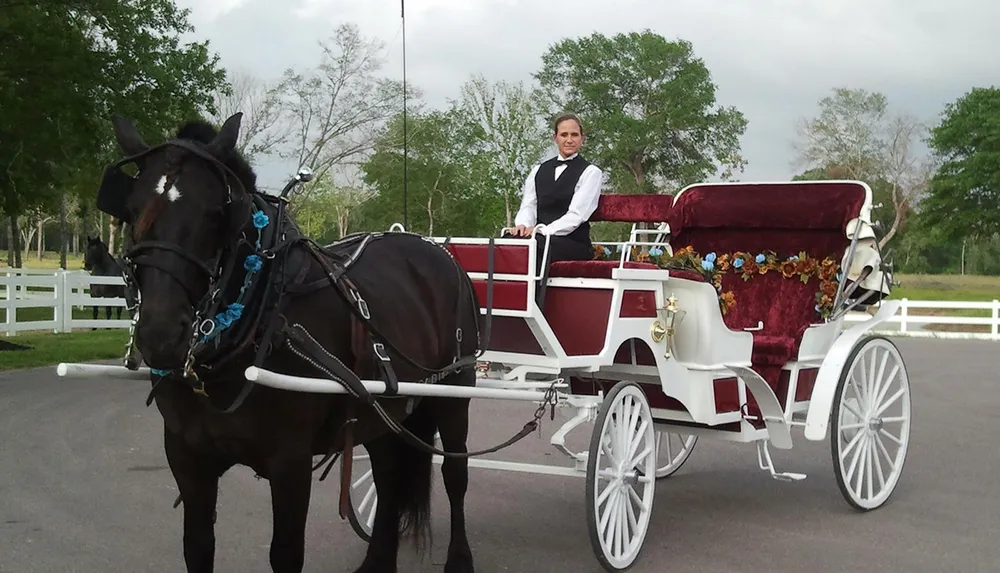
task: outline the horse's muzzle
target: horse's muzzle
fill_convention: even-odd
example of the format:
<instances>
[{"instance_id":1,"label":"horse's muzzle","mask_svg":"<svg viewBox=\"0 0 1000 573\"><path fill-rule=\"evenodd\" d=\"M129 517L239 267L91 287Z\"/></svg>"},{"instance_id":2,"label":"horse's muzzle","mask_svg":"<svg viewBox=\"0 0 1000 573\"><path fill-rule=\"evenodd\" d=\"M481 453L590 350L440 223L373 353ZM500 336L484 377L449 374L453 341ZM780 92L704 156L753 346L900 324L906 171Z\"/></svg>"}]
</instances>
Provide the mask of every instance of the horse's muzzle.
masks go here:
<instances>
[{"instance_id":1,"label":"horse's muzzle","mask_svg":"<svg viewBox=\"0 0 1000 573\"><path fill-rule=\"evenodd\" d=\"M136 327L136 343L146 364L152 368L163 369L182 369L189 347L191 339L191 318L185 314L174 313L170 315L148 317L140 311L140 319Z\"/></svg>"}]
</instances>

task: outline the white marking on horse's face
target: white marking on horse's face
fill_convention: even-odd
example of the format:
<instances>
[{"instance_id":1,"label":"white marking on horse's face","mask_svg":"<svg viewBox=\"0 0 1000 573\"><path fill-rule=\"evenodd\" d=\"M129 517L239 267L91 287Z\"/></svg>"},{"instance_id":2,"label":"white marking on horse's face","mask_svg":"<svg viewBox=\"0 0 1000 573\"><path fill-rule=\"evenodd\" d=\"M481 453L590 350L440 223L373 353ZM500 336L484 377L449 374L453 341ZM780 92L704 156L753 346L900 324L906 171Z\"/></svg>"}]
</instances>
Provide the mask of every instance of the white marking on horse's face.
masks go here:
<instances>
[{"instance_id":1,"label":"white marking on horse's face","mask_svg":"<svg viewBox=\"0 0 1000 573\"><path fill-rule=\"evenodd\" d=\"M181 194L175 183L171 186L169 190L166 190L168 200L175 203L181 196ZM164 192L167 179L166 176L161 176L157 184L156 193L162 195Z\"/></svg>"}]
</instances>

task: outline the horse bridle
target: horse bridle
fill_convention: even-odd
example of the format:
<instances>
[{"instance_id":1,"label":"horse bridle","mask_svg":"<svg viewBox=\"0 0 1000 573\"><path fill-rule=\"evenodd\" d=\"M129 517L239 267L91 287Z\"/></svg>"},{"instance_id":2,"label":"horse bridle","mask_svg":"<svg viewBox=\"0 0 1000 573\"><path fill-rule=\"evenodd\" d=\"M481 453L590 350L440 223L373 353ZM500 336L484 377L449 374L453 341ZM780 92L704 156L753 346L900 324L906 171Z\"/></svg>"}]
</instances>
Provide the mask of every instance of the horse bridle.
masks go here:
<instances>
[{"instance_id":1,"label":"horse bridle","mask_svg":"<svg viewBox=\"0 0 1000 573\"><path fill-rule=\"evenodd\" d=\"M213 315L219 303L219 295L234 267L241 237L237 236L230 242L223 241L209 263L200 259L171 241L139 240L120 259L126 290L126 301L133 314L133 329L136 322L138 302L142 299L136 275L137 268L143 266L157 268L182 286L193 308L192 335L184 365L184 377L196 376L193 370L194 349L199 336L207 334L204 317ZM174 139L125 158L107 167L98 195L98 208L129 223L133 219L124 204L134 191L136 179L120 170L123 165L134 163L157 150L169 146L179 147L210 163L216 170L227 191L225 206L229 219L226 237L236 235L249 222L251 197L236 174L226 165L197 143L181 139ZM150 252L166 250L198 270L200 279L208 278L208 289L199 299L196 293L197 285L191 285L184 275L174 272L176 267L152 258ZM241 214L233 212L233 189L226 176L227 171L240 187L240 205L247 207ZM231 251L224 265L222 260L227 248ZM135 332L130 332L131 339Z\"/></svg>"}]
</instances>

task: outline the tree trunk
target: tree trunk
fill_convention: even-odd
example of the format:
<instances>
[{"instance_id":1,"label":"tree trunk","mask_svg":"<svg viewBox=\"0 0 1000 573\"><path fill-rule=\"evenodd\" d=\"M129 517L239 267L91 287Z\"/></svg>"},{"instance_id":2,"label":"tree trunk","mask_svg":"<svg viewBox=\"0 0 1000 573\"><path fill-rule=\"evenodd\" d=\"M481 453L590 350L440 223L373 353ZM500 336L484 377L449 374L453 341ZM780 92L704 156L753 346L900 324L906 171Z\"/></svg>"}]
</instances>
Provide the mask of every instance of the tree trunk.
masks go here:
<instances>
[{"instance_id":1,"label":"tree trunk","mask_svg":"<svg viewBox=\"0 0 1000 573\"><path fill-rule=\"evenodd\" d=\"M69 238L69 226L67 216L67 200L65 191L63 191L60 202L60 268L66 271L67 265L67 261Z\"/></svg>"},{"instance_id":2,"label":"tree trunk","mask_svg":"<svg viewBox=\"0 0 1000 573\"><path fill-rule=\"evenodd\" d=\"M11 249L13 256L9 264L13 268L21 268L22 264L21 247L20 243L21 235L18 223L18 218L15 214L10 216L11 226Z\"/></svg>"}]
</instances>

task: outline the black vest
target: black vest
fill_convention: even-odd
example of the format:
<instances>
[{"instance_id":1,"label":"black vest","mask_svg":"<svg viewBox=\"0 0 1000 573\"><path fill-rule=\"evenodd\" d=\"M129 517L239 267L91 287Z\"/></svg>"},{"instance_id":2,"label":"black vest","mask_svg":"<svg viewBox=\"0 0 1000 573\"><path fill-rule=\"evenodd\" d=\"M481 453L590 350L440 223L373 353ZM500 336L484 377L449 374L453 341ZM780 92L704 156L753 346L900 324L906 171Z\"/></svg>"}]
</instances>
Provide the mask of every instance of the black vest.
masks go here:
<instances>
[{"instance_id":1,"label":"black vest","mask_svg":"<svg viewBox=\"0 0 1000 573\"><path fill-rule=\"evenodd\" d=\"M581 176L590 163L578 154L566 163L566 168L555 180L555 168L560 165L558 157L549 160L542 163L536 173L534 181L537 199L537 211L536 222L547 225L566 214L571 204L576 186ZM585 221L566 237L584 244L591 245L589 230L589 222Z\"/></svg>"}]
</instances>

